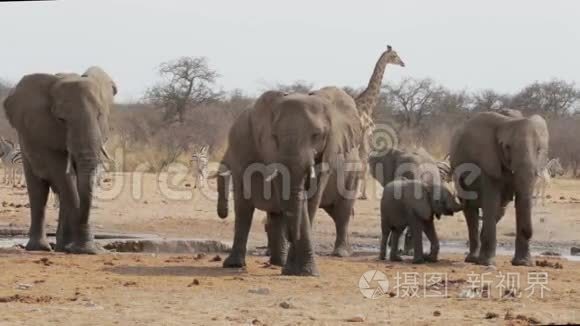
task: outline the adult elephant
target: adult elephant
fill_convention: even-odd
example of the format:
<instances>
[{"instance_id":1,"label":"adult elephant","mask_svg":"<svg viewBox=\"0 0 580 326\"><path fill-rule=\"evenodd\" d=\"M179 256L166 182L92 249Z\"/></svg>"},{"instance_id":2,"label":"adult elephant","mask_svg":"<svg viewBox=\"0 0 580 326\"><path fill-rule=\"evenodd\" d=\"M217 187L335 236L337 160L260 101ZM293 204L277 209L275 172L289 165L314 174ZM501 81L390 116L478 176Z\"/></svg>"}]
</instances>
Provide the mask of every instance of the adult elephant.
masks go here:
<instances>
[{"instance_id":1,"label":"adult elephant","mask_svg":"<svg viewBox=\"0 0 580 326\"><path fill-rule=\"evenodd\" d=\"M334 87L329 87L307 94L287 94L275 91L266 92L257 101L253 108L242 113L230 130L228 148L222 162L227 172L222 171L218 177L218 216L225 218L228 212L227 204L228 184L231 176L233 181L235 212L235 233L232 251L224 263L224 267L240 267L245 265L246 247L254 209L267 211L269 220L269 243L272 263L284 266L282 273L288 275L318 275L312 242L311 226L316 210L320 207L326 210L335 222L337 234L335 252L349 251L350 247L348 240L348 226L355 199L360 173L360 164L356 139L359 139L360 125L355 104L351 97L343 91ZM290 244L289 250L286 244L287 236ZM348 162L354 166L344 166Z\"/></svg>"},{"instance_id":2,"label":"adult elephant","mask_svg":"<svg viewBox=\"0 0 580 326\"><path fill-rule=\"evenodd\" d=\"M422 149L411 151L394 148L388 150L384 153L371 153L369 160L369 165L371 176L384 187L387 184L398 178L404 177L410 180L420 180L428 184L437 183L441 183L439 169L435 160L429 153Z\"/></svg>"},{"instance_id":3,"label":"adult elephant","mask_svg":"<svg viewBox=\"0 0 580 326\"><path fill-rule=\"evenodd\" d=\"M117 92L116 85L104 71L97 67L91 67L81 76L74 74L33 74L24 76L6 99L4 105L7 117L11 125L17 130L22 151L24 171L29 195L31 215L30 238L25 249L50 251L51 247L47 241L45 229L45 208L50 187L61 198L57 233L56 250L82 254L94 254L99 251L94 244L89 224L89 216L92 202L95 171L103 155L108 156L103 146L109 133L108 119L114 96Z\"/></svg>"},{"instance_id":4,"label":"adult elephant","mask_svg":"<svg viewBox=\"0 0 580 326\"><path fill-rule=\"evenodd\" d=\"M464 203L464 213L468 227L470 248L466 261L484 265L495 265L496 243L496 224L504 214L506 206L515 196L516 232L515 253L511 265L532 265L528 242L532 236L531 214L532 210L532 195L536 177L544 165L547 158L549 135L546 123L542 117L535 115L527 118L516 115L509 115L490 112L484 112L476 115L455 132L452 138L450 159L459 196ZM483 210L483 227L479 235L479 208Z\"/></svg>"}]
</instances>

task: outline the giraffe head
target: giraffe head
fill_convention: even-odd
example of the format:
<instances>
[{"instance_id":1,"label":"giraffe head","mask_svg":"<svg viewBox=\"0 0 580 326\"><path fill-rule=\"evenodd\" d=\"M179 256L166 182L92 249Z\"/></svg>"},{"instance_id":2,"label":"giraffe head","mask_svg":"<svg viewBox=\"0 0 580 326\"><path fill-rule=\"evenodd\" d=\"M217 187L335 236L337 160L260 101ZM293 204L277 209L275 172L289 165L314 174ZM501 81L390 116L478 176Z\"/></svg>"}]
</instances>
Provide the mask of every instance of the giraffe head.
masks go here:
<instances>
[{"instance_id":1,"label":"giraffe head","mask_svg":"<svg viewBox=\"0 0 580 326\"><path fill-rule=\"evenodd\" d=\"M400 65L398 66L405 67L405 64L399 56L396 51L392 49L391 45L387 45L387 49L384 54L386 56L386 60L387 64Z\"/></svg>"}]
</instances>

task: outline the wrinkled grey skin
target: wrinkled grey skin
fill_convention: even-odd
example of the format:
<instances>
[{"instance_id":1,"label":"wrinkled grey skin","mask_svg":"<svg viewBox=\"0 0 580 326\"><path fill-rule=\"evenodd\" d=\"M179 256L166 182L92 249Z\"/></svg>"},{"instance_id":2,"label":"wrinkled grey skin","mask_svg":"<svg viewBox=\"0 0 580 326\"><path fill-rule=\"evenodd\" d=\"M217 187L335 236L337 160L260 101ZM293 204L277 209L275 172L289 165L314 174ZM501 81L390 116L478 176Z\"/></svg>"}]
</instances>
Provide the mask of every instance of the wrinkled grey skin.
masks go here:
<instances>
[{"instance_id":1,"label":"wrinkled grey skin","mask_svg":"<svg viewBox=\"0 0 580 326\"><path fill-rule=\"evenodd\" d=\"M390 182L384 189L381 204L381 226L382 234L379 259L383 261L386 257L387 242L391 233L391 244L390 261L403 261L398 252L398 244L401 233L408 226L412 235L414 250L414 256L413 263L436 262L438 257L439 247L439 242L434 224L434 217L440 218L442 214L450 216L461 210L461 206L455 197L443 183L436 184L403 178ZM424 231L431 244L431 250L429 255L423 256L422 234Z\"/></svg>"},{"instance_id":2,"label":"wrinkled grey skin","mask_svg":"<svg viewBox=\"0 0 580 326\"><path fill-rule=\"evenodd\" d=\"M109 132L108 121L109 114L117 89L110 77L99 67L91 67L81 76L74 74L34 74L24 76L4 102L5 111L11 125L17 130L23 156L23 164L30 203L31 216L30 239L26 246L27 250L51 251L45 232L45 208L50 187L60 197L61 203L59 213L56 247L56 251L66 251L72 253L93 254L99 251L94 244L89 224L89 217L93 194L94 175L97 165L101 160L102 148Z\"/></svg>"},{"instance_id":3,"label":"wrinkled grey skin","mask_svg":"<svg viewBox=\"0 0 580 326\"><path fill-rule=\"evenodd\" d=\"M309 94L295 94L289 95L275 91L266 92L257 101L253 108L242 113L235 122L230 131L228 148L222 162L223 169L218 177L218 216L225 218L228 212L227 191L231 177L233 183L235 211L235 231L232 251L224 263L224 267L245 267L246 247L254 209L259 209L268 212L269 223L267 227L272 264L283 265L282 274L311 276L318 275L312 242L311 225L317 209L322 207L334 220L337 233L335 251L342 252L349 251L348 226L355 199L360 172L343 172L342 162L359 162L357 146L354 142L361 130L354 100L339 88L329 87ZM268 182L268 176L272 176L272 169L266 167L244 179L244 175L254 163L275 163L287 168L287 174L281 173ZM269 199L264 194L264 189L272 188L272 195ZM313 165L318 171L314 179L309 172ZM349 191L350 196L343 196L338 188L343 188ZM232 176L224 175L224 170L229 170ZM283 192L286 184L290 192Z\"/></svg>"},{"instance_id":4,"label":"wrinkled grey skin","mask_svg":"<svg viewBox=\"0 0 580 326\"><path fill-rule=\"evenodd\" d=\"M549 135L545 119L536 115L526 118L519 116L485 112L476 115L455 132L452 138L450 161L458 194L464 205L464 213L468 227L470 248L466 261L484 265L494 265L496 252L496 224L503 216L508 203L515 199L516 221L516 245L512 265L533 265L529 249L529 241L532 236L532 225L531 221L533 188L538 174L546 163L549 139ZM469 182L469 174L459 172L470 165L478 167L481 171L473 182ZM480 235L478 221L480 207L483 213L483 228ZM467 197L471 194L465 191L471 191L475 197Z\"/></svg>"},{"instance_id":5,"label":"wrinkled grey skin","mask_svg":"<svg viewBox=\"0 0 580 326\"><path fill-rule=\"evenodd\" d=\"M420 180L427 183L441 183L440 176L436 161L425 150L421 149L411 151L398 149L392 149L381 155L374 154L369 157L369 166L370 172L374 179L378 181L383 187L397 178L403 177L412 180ZM407 255L411 254L413 250L413 246L412 233L407 230L404 243L404 248L403 253Z\"/></svg>"}]
</instances>

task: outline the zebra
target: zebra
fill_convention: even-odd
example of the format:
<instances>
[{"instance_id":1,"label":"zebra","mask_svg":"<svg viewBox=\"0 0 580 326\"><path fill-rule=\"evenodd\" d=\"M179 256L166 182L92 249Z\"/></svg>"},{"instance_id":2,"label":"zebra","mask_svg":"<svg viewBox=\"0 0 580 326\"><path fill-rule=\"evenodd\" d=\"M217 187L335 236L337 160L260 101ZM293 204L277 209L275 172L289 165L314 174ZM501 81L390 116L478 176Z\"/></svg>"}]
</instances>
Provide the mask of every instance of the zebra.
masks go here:
<instances>
[{"instance_id":1,"label":"zebra","mask_svg":"<svg viewBox=\"0 0 580 326\"><path fill-rule=\"evenodd\" d=\"M209 148L209 145L205 145L200 148L194 151L191 157L191 163L194 164L195 162L196 180L194 188L200 187L200 188L204 186L208 177Z\"/></svg>"},{"instance_id":2,"label":"zebra","mask_svg":"<svg viewBox=\"0 0 580 326\"><path fill-rule=\"evenodd\" d=\"M560 162L560 158L554 158L548 161L548 162L538 175L535 184L534 189L535 205L539 197L542 201L542 206L545 206L545 194L546 190L550 185L551 179L555 177L564 175L564 170Z\"/></svg>"},{"instance_id":3,"label":"zebra","mask_svg":"<svg viewBox=\"0 0 580 326\"><path fill-rule=\"evenodd\" d=\"M437 161L436 164L439 171L440 176L441 180L447 183L451 183L452 181L452 175L451 166L449 160L449 154L447 154L442 161Z\"/></svg>"},{"instance_id":4,"label":"zebra","mask_svg":"<svg viewBox=\"0 0 580 326\"><path fill-rule=\"evenodd\" d=\"M20 146L10 141L0 137L0 158L4 166L4 171L3 184L21 185L22 181L23 170L22 165L22 154L20 148Z\"/></svg>"}]
</instances>

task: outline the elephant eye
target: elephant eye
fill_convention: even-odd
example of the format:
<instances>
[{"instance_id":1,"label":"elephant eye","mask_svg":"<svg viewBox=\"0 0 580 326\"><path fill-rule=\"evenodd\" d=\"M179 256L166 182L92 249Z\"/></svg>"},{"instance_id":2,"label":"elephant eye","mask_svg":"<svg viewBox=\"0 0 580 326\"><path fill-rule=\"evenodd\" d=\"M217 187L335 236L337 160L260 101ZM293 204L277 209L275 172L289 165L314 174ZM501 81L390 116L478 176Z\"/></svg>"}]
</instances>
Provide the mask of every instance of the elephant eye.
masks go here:
<instances>
[{"instance_id":1,"label":"elephant eye","mask_svg":"<svg viewBox=\"0 0 580 326\"><path fill-rule=\"evenodd\" d=\"M322 134L319 132L315 132L317 133L313 133L311 137L313 143L314 142L318 142L321 138Z\"/></svg>"},{"instance_id":2,"label":"elephant eye","mask_svg":"<svg viewBox=\"0 0 580 326\"><path fill-rule=\"evenodd\" d=\"M273 134L272 133L272 137L276 148L280 147L279 146L278 138L277 135Z\"/></svg>"}]
</instances>

